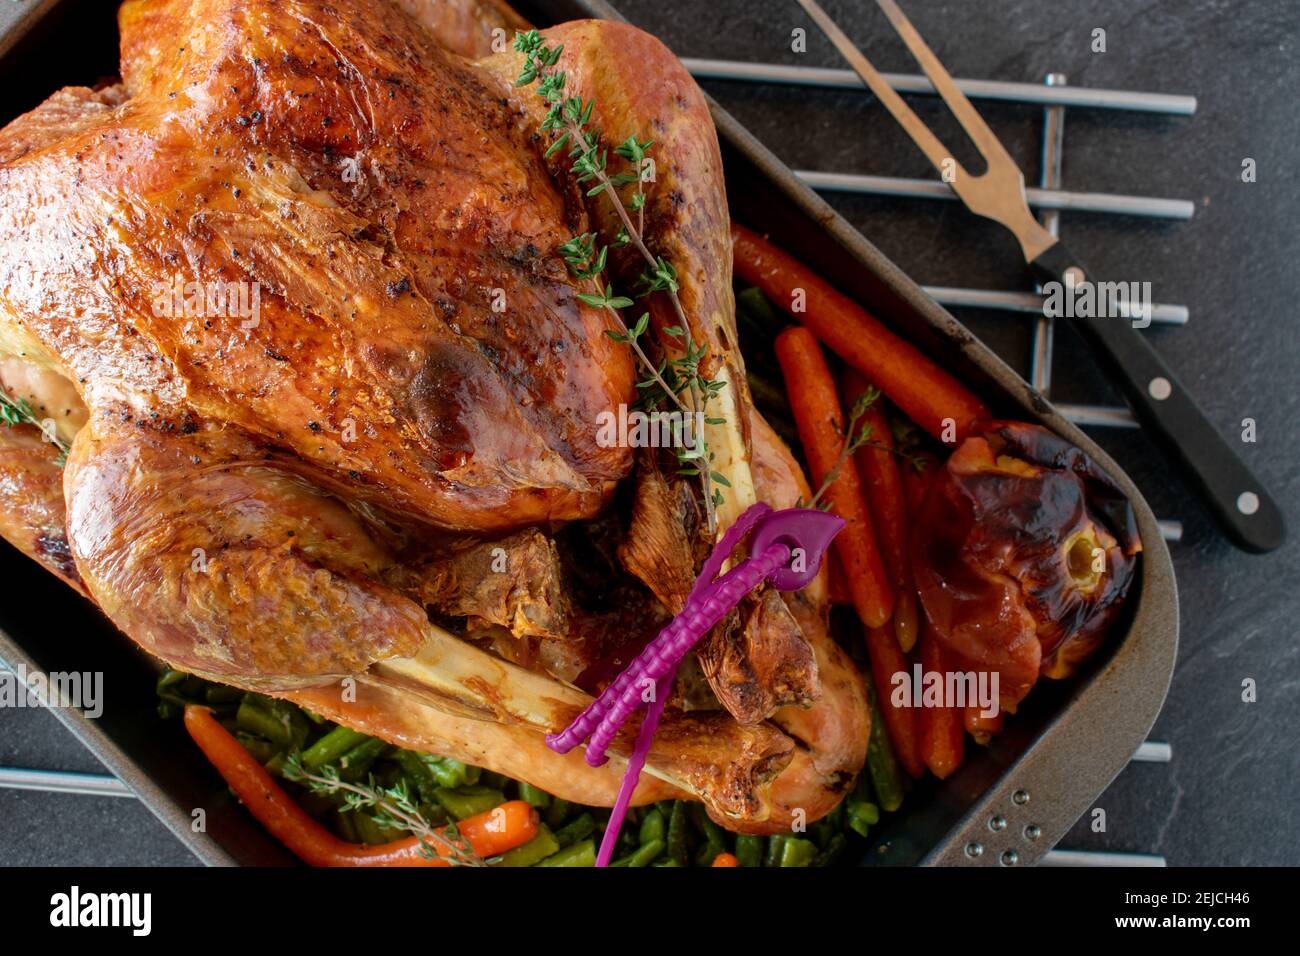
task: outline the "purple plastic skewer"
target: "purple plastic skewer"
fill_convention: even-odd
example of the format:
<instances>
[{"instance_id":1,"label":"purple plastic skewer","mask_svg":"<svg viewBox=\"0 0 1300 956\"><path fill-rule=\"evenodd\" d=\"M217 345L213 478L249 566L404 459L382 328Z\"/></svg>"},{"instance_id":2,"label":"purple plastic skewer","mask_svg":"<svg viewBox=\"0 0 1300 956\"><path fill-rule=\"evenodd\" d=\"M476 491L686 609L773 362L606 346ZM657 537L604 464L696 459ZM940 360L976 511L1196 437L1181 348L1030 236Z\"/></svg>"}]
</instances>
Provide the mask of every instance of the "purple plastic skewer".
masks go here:
<instances>
[{"instance_id":1,"label":"purple plastic skewer","mask_svg":"<svg viewBox=\"0 0 1300 956\"><path fill-rule=\"evenodd\" d=\"M585 754L586 762L592 766L600 766L607 761L606 750L627 718L640 704L644 679L657 682L674 667L699 639L746 595L790 559L791 549L783 543L774 543L762 554L748 559L694 597L680 615L629 665L628 672L637 671L635 685L628 688L611 707L590 737Z\"/></svg>"},{"instance_id":2,"label":"purple plastic skewer","mask_svg":"<svg viewBox=\"0 0 1300 956\"><path fill-rule=\"evenodd\" d=\"M649 706L640 728L634 748L629 758L619 792L604 833L596 860L595 867L606 867L611 860L620 830L646 761L660 719L665 708L671 686L678 668L674 666L656 687L656 696Z\"/></svg>"},{"instance_id":3,"label":"purple plastic skewer","mask_svg":"<svg viewBox=\"0 0 1300 956\"><path fill-rule=\"evenodd\" d=\"M550 748L560 753L567 753L591 735L615 701L628 690L640 675L635 660L610 683L566 729L557 734L548 735L545 740ZM712 584L725 561L749 530L771 513L772 509L764 503L757 503L746 510L721 537L705 562L683 609L683 614L700 592Z\"/></svg>"},{"instance_id":4,"label":"purple plastic skewer","mask_svg":"<svg viewBox=\"0 0 1300 956\"><path fill-rule=\"evenodd\" d=\"M605 751L625 721L641 702L634 686L645 676L654 681L655 693L639 729L602 842L595 865L607 867L648 754L681 660L694 644L745 596L765 581L782 590L798 590L814 577L831 539L845 526L842 518L801 508L778 512L755 533L750 551L760 551L720 578L713 580L744 534L772 514L769 506L755 503L723 535L705 562L683 609L563 733L547 736L548 746L565 753L591 733L585 758L592 767L606 763ZM809 562L805 567L785 567L797 550L806 552Z\"/></svg>"},{"instance_id":5,"label":"purple plastic skewer","mask_svg":"<svg viewBox=\"0 0 1300 956\"><path fill-rule=\"evenodd\" d=\"M621 827L649 753L657 727L662 716L678 668L675 664L656 686L656 696L647 709L620 786L620 790L604 833L596 860L596 867L607 867L612 857ZM687 600L687 605L713 583L727 558L749 530L772 510L768 505L757 503L745 511L724 534L706 560Z\"/></svg>"}]
</instances>

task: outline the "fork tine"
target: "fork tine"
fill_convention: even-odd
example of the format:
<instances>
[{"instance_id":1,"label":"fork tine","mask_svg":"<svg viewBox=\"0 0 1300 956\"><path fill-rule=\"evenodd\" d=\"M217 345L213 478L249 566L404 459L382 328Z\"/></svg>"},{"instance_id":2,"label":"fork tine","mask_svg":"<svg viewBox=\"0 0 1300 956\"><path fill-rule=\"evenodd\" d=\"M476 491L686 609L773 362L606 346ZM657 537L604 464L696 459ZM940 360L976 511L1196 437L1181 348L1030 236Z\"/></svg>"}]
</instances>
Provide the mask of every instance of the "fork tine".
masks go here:
<instances>
[{"instance_id":1,"label":"fork tine","mask_svg":"<svg viewBox=\"0 0 1300 956\"><path fill-rule=\"evenodd\" d=\"M876 0L987 163L987 169L978 176L971 176L959 163L814 0L799 0L800 4L938 170L945 181L972 212L1002 224L1016 236L1026 260L1032 262L1059 240L1041 225L1029 209L1021 170L900 10L894 0Z\"/></svg>"},{"instance_id":2,"label":"fork tine","mask_svg":"<svg viewBox=\"0 0 1300 956\"><path fill-rule=\"evenodd\" d=\"M991 167L997 161L1015 166L1014 160L963 92L958 87L948 72L894 0L877 0L877 3L943 99Z\"/></svg>"},{"instance_id":3,"label":"fork tine","mask_svg":"<svg viewBox=\"0 0 1300 956\"><path fill-rule=\"evenodd\" d=\"M938 139L815 0L798 0L801 6L828 37L880 101L884 105L937 169L942 169L946 162L955 163L958 175L964 180L967 174Z\"/></svg>"}]
</instances>

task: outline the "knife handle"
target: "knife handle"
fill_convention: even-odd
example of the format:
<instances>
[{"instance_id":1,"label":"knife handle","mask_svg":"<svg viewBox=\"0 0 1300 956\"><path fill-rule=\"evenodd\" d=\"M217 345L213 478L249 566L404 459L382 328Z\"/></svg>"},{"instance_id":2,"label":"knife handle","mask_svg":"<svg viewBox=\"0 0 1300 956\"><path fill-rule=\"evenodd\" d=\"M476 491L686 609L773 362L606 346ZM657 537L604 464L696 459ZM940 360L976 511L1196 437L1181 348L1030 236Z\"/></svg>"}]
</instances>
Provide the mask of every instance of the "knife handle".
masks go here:
<instances>
[{"instance_id":1,"label":"knife handle","mask_svg":"<svg viewBox=\"0 0 1300 956\"><path fill-rule=\"evenodd\" d=\"M1092 349L1102 359L1142 424L1151 431L1170 456L1177 460L1230 539L1244 550L1261 553L1273 550L1283 543L1286 533L1284 517L1277 504L1230 445L1221 436L1194 399L1128 317L1096 317L1072 319ZM1093 278L1077 259L1059 242L1030 263L1042 282L1061 282L1068 296L1072 286Z\"/></svg>"}]
</instances>

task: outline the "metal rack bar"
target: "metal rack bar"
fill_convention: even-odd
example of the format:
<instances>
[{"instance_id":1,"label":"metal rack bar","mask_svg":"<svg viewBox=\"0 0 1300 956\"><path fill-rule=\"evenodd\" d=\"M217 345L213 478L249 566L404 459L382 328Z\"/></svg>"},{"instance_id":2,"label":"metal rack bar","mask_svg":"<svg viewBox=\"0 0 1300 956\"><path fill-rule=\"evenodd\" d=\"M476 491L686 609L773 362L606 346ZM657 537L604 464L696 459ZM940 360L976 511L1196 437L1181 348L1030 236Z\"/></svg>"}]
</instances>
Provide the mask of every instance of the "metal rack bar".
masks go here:
<instances>
[{"instance_id":1,"label":"metal rack bar","mask_svg":"<svg viewBox=\"0 0 1300 956\"><path fill-rule=\"evenodd\" d=\"M1123 110L1190 116L1197 110L1197 99L1192 96L1078 87L1046 88L1036 84L987 80L955 79L956 84L969 98L1036 104ZM713 79L841 89L864 89L865 85L853 70L683 57L682 62L696 79ZM934 87L924 75L883 73L886 82L899 93L934 94Z\"/></svg>"},{"instance_id":2,"label":"metal rack bar","mask_svg":"<svg viewBox=\"0 0 1300 956\"><path fill-rule=\"evenodd\" d=\"M923 290L942 305L949 306L991 309L1039 315L1043 319L1043 297L1041 293L931 286L922 286ZM1189 320L1189 311L1186 306L1173 304L1152 304L1150 316L1153 323L1176 325L1185 325ZM1031 375L1031 380L1040 391L1046 391ZM1044 215L1050 212L1055 216L1057 211L1045 211Z\"/></svg>"},{"instance_id":3,"label":"metal rack bar","mask_svg":"<svg viewBox=\"0 0 1300 956\"><path fill-rule=\"evenodd\" d=\"M1100 213L1173 220L1188 220L1194 216L1195 204L1186 200L1090 192L1074 192L1055 189L1027 188L1025 192L1030 207L1040 209ZM807 185L817 190L882 196L957 201L957 197L946 183L934 180L805 170L794 170L794 174Z\"/></svg>"},{"instance_id":4,"label":"metal rack bar","mask_svg":"<svg viewBox=\"0 0 1300 956\"><path fill-rule=\"evenodd\" d=\"M1148 740L1141 744L1131 760L1139 762L1168 763L1172 761L1172 749L1169 743Z\"/></svg>"},{"instance_id":5,"label":"metal rack bar","mask_svg":"<svg viewBox=\"0 0 1300 956\"><path fill-rule=\"evenodd\" d=\"M107 775L0 767L0 787L12 789L104 796L134 798L135 794L115 777Z\"/></svg>"},{"instance_id":6,"label":"metal rack bar","mask_svg":"<svg viewBox=\"0 0 1300 956\"><path fill-rule=\"evenodd\" d=\"M1055 867L1134 867L1157 868L1167 867L1167 860L1161 855L1055 849L1047 852L1039 861L1038 866Z\"/></svg>"}]
</instances>

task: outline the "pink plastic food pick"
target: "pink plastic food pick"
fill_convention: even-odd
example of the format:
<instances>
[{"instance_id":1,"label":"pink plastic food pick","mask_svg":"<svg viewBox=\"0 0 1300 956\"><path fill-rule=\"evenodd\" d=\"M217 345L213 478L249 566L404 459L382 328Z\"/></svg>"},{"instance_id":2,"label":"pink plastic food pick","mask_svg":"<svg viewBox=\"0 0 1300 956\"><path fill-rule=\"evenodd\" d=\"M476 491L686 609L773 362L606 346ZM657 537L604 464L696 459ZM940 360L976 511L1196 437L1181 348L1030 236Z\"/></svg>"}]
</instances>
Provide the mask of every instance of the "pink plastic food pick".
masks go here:
<instances>
[{"instance_id":1,"label":"pink plastic food pick","mask_svg":"<svg viewBox=\"0 0 1300 956\"><path fill-rule=\"evenodd\" d=\"M765 582L782 591L800 590L815 578L830 542L846 523L838 516L811 509L797 508L774 512L766 504L754 504L723 535L704 564L683 609L563 732L546 737L549 748L565 754L589 737L585 758L592 767L606 763L606 750L632 712L648 704L597 858L597 867L607 866L681 661L702 636L746 596ZM754 531L749 558L719 577L723 564L750 529Z\"/></svg>"}]
</instances>

